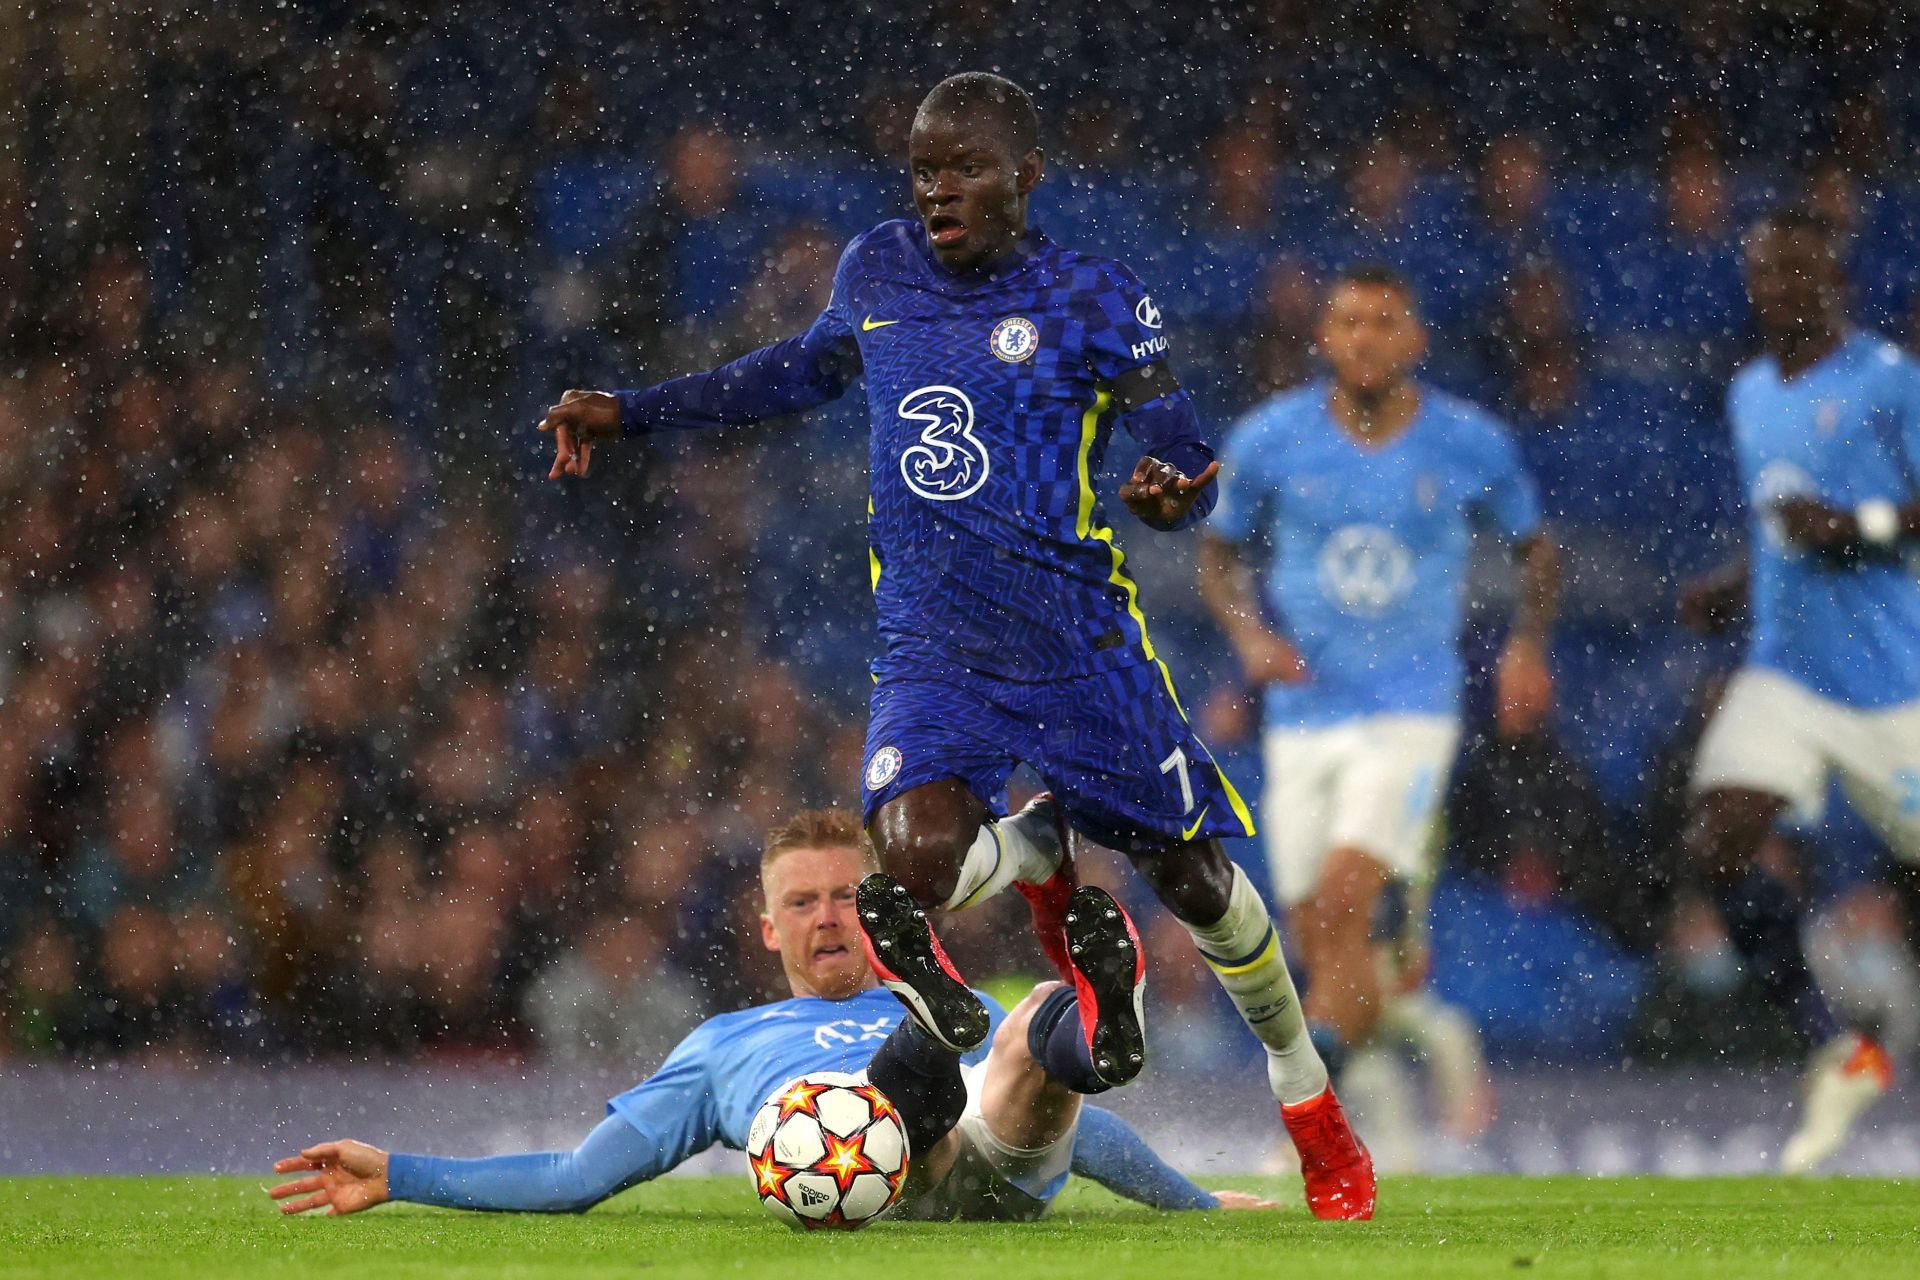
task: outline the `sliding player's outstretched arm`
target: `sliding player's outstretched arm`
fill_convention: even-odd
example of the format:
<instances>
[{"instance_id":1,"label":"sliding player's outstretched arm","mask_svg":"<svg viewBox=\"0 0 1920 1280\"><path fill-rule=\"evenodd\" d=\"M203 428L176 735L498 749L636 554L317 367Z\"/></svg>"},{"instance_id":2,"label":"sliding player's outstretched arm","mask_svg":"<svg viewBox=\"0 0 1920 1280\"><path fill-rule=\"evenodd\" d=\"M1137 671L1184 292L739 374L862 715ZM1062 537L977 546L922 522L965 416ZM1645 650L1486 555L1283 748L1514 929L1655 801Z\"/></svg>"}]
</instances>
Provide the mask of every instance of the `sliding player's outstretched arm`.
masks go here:
<instances>
[{"instance_id":1,"label":"sliding player's outstretched arm","mask_svg":"<svg viewBox=\"0 0 1920 1280\"><path fill-rule=\"evenodd\" d=\"M556 455L548 478L588 475L593 448L599 443L664 430L740 426L817 407L841 396L861 373L861 360L851 323L838 304L848 257L844 255L835 282L835 296L806 333L749 353L715 369L670 380L643 389L613 392L570 390L548 410L538 429L554 434Z\"/></svg>"},{"instance_id":2,"label":"sliding player's outstretched arm","mask_svg":"<svg viewBox=\"0 0 1920 1280\"><path fill-rule=\"evenodd\" d=\"M582 1212L614 1194L663 1174L720 1139L719 1124L707 1062L712 1036L704 1026L680 1044L651 1078L612 1101L610 1114L573 1151L529 1153L466 1159L389 1152L352 1140L322 1142L276 1163L275 1172L300 1176L269 1189L287 1215L325 1208L329 1216L352 1214L392 1200L485 1211Z\"/></svg>"},{"instance_id":3,"label":"sliding player's outstretched arm","mask_svg":"<svg viewBox=\"0 0 1920 1280\"><path fill-rule=\"evenodd\" d=\"M606 1119L574 1150L459 1159L389 1152L352 1140L324 1142L276 1163L276 1173L307 1175L274 1187L268 1192L288 1215L324 1208L334 1217L361 1211L391 1200L484 1211L582 1212L614 1194L659 1175L672 1165L658 1144L617 1116Z\"/></svg>"}]
</instances>

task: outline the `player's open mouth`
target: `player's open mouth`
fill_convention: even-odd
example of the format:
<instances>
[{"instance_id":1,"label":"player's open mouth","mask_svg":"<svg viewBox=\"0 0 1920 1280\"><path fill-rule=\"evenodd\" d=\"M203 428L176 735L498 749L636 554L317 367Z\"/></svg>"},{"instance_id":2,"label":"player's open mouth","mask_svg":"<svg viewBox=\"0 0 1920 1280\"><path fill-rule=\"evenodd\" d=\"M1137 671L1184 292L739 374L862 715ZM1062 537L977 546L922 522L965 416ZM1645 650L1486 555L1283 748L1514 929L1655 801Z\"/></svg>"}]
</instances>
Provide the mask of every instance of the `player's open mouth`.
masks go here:
<instances>
[{"instance_id":1,"label":"player's open mouth","mask_svg":"<svg viewBox=\"0 0 1920 1280\"><path fill-rule=\"evenodd\" d=\"M966 224L957 218L944 214L936 214L929 218L926 225L930 239L936 246L950 246L964 239L967 233Z\"/></svg>"},{"instance_id":2,"label":"player's open mouth","mask_svg":"<svg viewBox=\"0 0 1920 1280\"><path fill-rule=\"evenodd\" d=\"M816 960L829 956L849 954L849 948L842 943L830 946L818 948L814 951L813 955Z\"/></svg>"}]
</instances>

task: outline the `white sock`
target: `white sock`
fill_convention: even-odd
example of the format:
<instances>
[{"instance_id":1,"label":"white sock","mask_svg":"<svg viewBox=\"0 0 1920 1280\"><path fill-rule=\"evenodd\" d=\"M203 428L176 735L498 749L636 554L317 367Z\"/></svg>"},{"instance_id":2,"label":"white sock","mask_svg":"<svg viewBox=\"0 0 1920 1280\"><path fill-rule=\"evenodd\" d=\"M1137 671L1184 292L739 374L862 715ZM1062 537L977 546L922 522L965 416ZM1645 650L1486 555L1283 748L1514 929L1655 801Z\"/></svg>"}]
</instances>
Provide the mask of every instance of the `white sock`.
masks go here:
<instances>
[{"instance_id":1,"label":"white sock","mask_svg":"<svg viewBox=\"0 0 1920 1280\"><path fill-rule=\"evenodd\" d=\"M984 824L965 856L954 891L942 905L943 910L958 911L988 899L1017 880L1033 884L1044 883L1059 866L1060 852L1050 813L1042 807L1038 812L1031 810Z\"/></svg>"},{"instance_id":2,"label":"white sock","mask_svg":"<svg viewBox=\"0 0 1920 1280\"><path fill-rule=\"evenodd\" d=\"M1300 1003L1267 908L1245 872L1237 865L1227 913L1218 922L1205 928L1182 922L1242 1017L1267 1049L1269 1083L1275 1097L1286 1106L1308 1101L1324 1091L1329 1081L1325 1066L1309 1039Z\"/></svg>"}]
</instances>

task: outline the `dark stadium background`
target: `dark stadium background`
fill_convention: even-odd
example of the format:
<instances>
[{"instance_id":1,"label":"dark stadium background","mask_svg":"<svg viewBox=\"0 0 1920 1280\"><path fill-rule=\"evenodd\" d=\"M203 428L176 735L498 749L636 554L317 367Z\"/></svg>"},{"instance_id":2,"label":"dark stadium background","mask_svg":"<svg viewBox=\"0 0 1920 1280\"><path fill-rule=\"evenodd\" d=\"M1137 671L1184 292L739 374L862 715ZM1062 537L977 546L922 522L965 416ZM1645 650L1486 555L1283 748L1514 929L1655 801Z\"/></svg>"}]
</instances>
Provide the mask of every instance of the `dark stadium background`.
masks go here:
<instances>
[{"instance_id":1,"label":"dark stadium background","mask_svg":"<svg viewBox=\"0 0 1920 1280\"><path fill-rule=\"evenodd\" d=\"M1221 430L1263 395L1306 378L1315 282L1344 263L1383 258L1413 275L1437 332L1430 378L1507 416L1569 550L1569 590L1555 645L1562 705L1551 733L1518 745L1475 735L1461 768L1435 916L1435 979L1508 1062L1759 1061L1793 1052L1788 1030L1749 996L1706 916L1668 890L1675 798L1703 694L1735 650L1685 635L1673 620L1677 583L1734 550L1740 513L1719 405L1726 375L1752 347L1736 260L1743 220L1774 199L1808 198L1846 232L1860 319L1908 342L1920 334L1920 193L1914 185L1920 21L1886 3L1161 5L730 6L668 3L189 5L10 5L0 16L0 510L0 1062L559 1057L637 1076L692 1018L762 997L777 977L750 926L757 835L796 806L854 799L870 632L862 526L865 456L859 397L801 423L607 450L591 482L549 485L534 421L566 386L644 385L798 330L818 308L843 239L907 208L899 155L916 98L950 70L996 68L1035 91L1053 166L1035 206L1044 230L1132 262L1169 315L1176 365ZM1914 1041L1913 970L1881 853L1844 814L1773 855L1825 902L1841 988ZM1192 587L1191 542L1121 525L1163 648L1245 791L1258 787L1248 702ZM1173 1070L1253 1057L1177 929L1149 921L1161 1059ZM1017 906L1001 903L952 926L973 974L1038 973ZM1466 647L1486 655L1506 583L1489 564Z\"/></svg>"}]
</instances>

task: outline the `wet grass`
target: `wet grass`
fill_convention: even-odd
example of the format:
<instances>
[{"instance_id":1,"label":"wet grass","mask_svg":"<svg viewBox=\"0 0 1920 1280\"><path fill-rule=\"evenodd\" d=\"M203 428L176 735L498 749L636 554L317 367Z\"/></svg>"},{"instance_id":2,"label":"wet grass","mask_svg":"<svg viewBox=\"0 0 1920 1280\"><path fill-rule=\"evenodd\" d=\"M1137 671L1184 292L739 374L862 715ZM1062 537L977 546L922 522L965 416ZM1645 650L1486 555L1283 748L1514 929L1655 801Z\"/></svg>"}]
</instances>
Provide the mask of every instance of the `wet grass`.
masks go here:
<instances>
[{"instance_id":1,"label":"wet grass","mask_svg":"<svg viewBox=\"0 0 1920 1280\"><path fill-rule=\"evenodd\" d=\"M479 1215L393 1205L347 1219L281 1219L268 1201L262 1178L0 1178L0 1276L175 1277L275 1276L676 1277L899 1277L903 1280L1027 1277L1193 1277L1197 1280L1419 1276L1715 1277L1920 1275L1920 1182L1879 1180L1503 1178L1392 1179L1383 1185L1380 1215L1369 1224L1322 1224L1307 1218L1293 1191L1255 1178L1218 1181L1282 1196L1291 1207L1278 1213L1154 1214L1076 1182L1050 1218L1033 1225L883 1223L860 1234L795 1234L767 1218L736 1179L672 1179L637 1189L584 1216Z\"/></svg>"}]
</instances>

